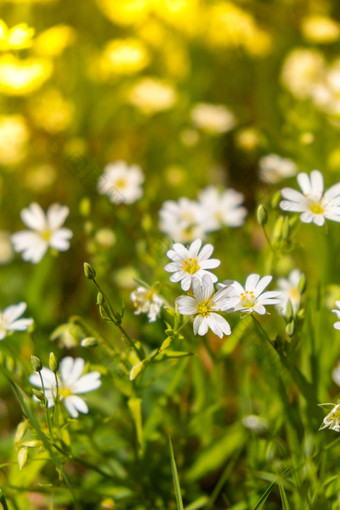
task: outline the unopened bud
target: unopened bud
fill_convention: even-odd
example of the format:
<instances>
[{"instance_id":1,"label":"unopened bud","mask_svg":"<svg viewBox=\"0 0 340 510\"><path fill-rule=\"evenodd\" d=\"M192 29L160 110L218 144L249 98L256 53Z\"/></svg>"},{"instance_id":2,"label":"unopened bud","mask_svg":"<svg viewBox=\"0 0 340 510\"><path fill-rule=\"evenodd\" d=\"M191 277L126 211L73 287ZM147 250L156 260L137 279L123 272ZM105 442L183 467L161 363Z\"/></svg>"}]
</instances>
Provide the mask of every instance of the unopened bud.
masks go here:
<instances>
[{"instance_id":1,"label":"unopened bud","mask_svg":"<svg viewBox=\"0 0 340 510\"><path fill-rule=\"evenodd\" d=\"M102 293L100 292L98 292L97 297L97 305L103 305L104 303L104 297Z\"/></svg>"},{"instance_id":2,"label":"unopened bud","mask_svg":"<svg viewBox=\"0 0 340 510\"><path fill-rule=\"evenodd\" d=\"M272 200L271 204L273 209L276 209L278 207L281 200L281 192L279 191L275 193L272 199Z\"/></svg>"},{"instance_id":3,"label":"unopened bud","mask_svg":"<svg viewBox=\"0 0 340 510\"><path fill-rule=\"evenodd\" d=\"M46 404L47 400L43 392L39 390L35 389L32 389L32 392L35 398L37 399L44 405Z\"/></svg>"},{"instance_id":4,"label":"unopened bud","mask_svg":"<svg viewBox=\"0 0 340 510\"><path fill-rule=\"evenodd\" d=\"M301 274L301 276L298 285L298 290L302 295L305 292L307 285L306 277L305 274Z\"/></svg>"},{"instance_id":5,"label":"unopened bud","mask_svg":"<svg viewBox=\"0 0 340 510\"><path fill-rule=\"evenodd\" d=\"M267 212L263 205L261 204L260 204L257 209L257 220L260 225L263 226L267 223L268 217Z\"/></svg>"},{"instance_id":6,"label":"unopened bud","mask_svg":"<svg viewBox=\"0 0 340 510\"><path fill-rule=\"evenodd\" d=\"M89 348L94 347L98 345L98 339L94 337L87 337L83 339L80 344L82 347Z\"/></svg>"},{"instance_id":7,"label":"unopened bud","mask_svg":"<svg viewBox=\"0 0 340 510\"><path fill-rule=\"evenodd\" d=\"M56 372L58 368L58 363L55 355L52 351L49 356L49 368L54 372Z\"/></svg>"},{"instance_id":8,"label":"unopened bud","mask_svg":"<svg viewBox=\"0 0 340 510\"><path fill-rule=\"evenodd\" d=\"M282 234L282 230L284 218L283 216L280 216L277 220L274 227L273 234L273 238L274 240L278 240L281 238Z\"/></svg>"},{"instance_id":9,"label":"unopened bud","mask_svg":"<svg viewBox=\"0 0 340 510\"><path fill-rule=\"evenodd\" d=\"M96 274L96 272L94 268L89 264L85 262L84 265L84 273L86 278L92 280L95 278Z\"/></svg>"},{"instance_id":10,"label":"unopened bud","mask_svg":"<svg viewBox=\"0 0 340 510\"><path fill-rule=\"evenodd\" d=\"M290 299L289 299L287 303L285 316L288 323L289 322L290 322L293 317L294 314L293 309L292 303Z\"/></svg>"},{"instance_id":11,"label":"unopened bud","mask_svg":"<svg viewBox=\"0 0 340 510\"><path fill-rule=\"evenodd\" d=\"M39 372L41 371L43 367L40 359L37 357L33 355L31 355L31 364L34 371Z\"/></svg>"},{"instance_id":12,"label":"unopened bud","mask_svg":"<svg viewBox=\"0 0 340 510\"><path fill-rule=\"evenodd\" d=\"M290 231L289 218L287 217L286 216L283 222L282 229L282 237L285 241L286 240L288 239L290 235Z\"/></svg>"},{"instance_id":13,"label":"unopened bud","mask_svg":"<svg viewBox=\"0 0 340 510\"><path fill-rule=\"evenodd\" d=\"M286 331L287 335L291 337L292 336L294 335L295 327L295 323L293 319L292 321L288 323L286 327Z\"/></svg>"}]
</instances>

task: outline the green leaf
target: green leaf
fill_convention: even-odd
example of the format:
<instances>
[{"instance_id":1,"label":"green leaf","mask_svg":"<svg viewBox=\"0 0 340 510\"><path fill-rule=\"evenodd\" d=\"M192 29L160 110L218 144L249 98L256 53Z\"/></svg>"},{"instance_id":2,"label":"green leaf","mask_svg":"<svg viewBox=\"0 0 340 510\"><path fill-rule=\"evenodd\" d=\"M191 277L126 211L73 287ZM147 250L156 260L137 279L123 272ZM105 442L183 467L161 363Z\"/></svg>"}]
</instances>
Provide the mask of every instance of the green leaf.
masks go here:
<instances>
[{"instance_id":1,"label":"green leaf","mask_svg":"<svg viewBox=\"0 0 340 510\"><path fill-rule=\"evenodd\" d=\"M276 482L276 480L274 480L267 488L266 490L256 505L253 510L260 510L264 507L263 506L271 492Z\"/></svg>"},{"instance_id":2,"label":"green leaf","mask_svg":"<svg viewBox=\"0 0 340 510\"><path fill-rule=\"evenodd\" d=\"M173 480L177 506L177 510L183 510L183 503L181 494L181 490L178 477L177 469L175 461L173 449L171 439L169 435L169 445L170 453L171 467Z\"/></svg>"},{"instance_id":3,"label":"green leaf","mask_svg":"<svg viewBox=\"0 0 340 510\"><path fill-rule=\"evenodd\" d=\"M290 507L288 501L283 485L281 481L278 481L278 486L279 488L282 505L282 510L290 510Z\"/></svg>"}]
</instances>

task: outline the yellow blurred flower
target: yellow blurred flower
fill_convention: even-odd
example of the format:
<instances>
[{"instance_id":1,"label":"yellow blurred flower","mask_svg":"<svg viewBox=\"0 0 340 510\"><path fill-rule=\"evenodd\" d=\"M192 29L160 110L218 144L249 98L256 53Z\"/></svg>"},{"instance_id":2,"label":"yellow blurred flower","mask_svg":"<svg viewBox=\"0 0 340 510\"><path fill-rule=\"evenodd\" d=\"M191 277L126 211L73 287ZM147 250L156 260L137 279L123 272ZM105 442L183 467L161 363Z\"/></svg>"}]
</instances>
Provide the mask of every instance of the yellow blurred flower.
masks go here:
<instances>
[{"instance_id":1,"label":"yellow blurred flower","mask_svg":"<svg viewBox=\"0 0 340 510\"><path fill-rule=\"evenodd\" d=\"M208 8L206 15L201 17L203 24L203 29L206 33L207 39L210 44L220 47L242 47L250 54L256 56L266 55L270 50L271 42L271 38L269 34L258 27L252 15L230 2L217 2Z\"/></svg>"},{"instance_id":2,"label":"yellow blurred flower","mask_svg":"<svg viewBox=\"0 0 340 510\"><path fill-rule=\"evenodd\" d=\"M0 116L0 164L5 165L11 165L19 163L26 156L26 147L29 137L29 130L23 116L19 115L10 115L6 116Z\"/></svg>"},{"instance_id":3,"label":"yellow blurred flower","mask_svg":"<svg viewBox=\"0 0 340 510\"><path fill-rule=\"evenodd\" d=\"M36 58L32 58L21 60L13 55L7 54L0 58L0 92L10 95L25 95L35 91L50 77L53 67L51 62L45 59Z\"/></svg>"},{"instance_id":4,"label":"yellow blurred flower","mask_svg":"<svg viewBox=\"0 0 340 510\"><path fill-rule=\"evenodd\" d=\"M56 170L51 164L45 163L33 167L27 170L25 174L24 183L27 188L36 193L45 192L55 181L57 176L56 174Z\"/></svg>"},{"instance_id":5,"label":"yellow blurred flower","mask_svg":"<svg viewBox=\"0 0 340 510\"><path fill-rule=\"evenodd\" d=\"M74 29L67 25L60 24L52 27L46 30L40 34L36 39L34 45L34 51L39 55L47 57L54 57L58 56L63 52L66 47L70 45L74 42L76 33Z\"/></svg>"},{"instance_id":6,"label":"yellow blurred flower","mask_svg":"<svg viewBox=\"0 0 340 510\"><path fill-rule=\"evenodd\" d=\"M123 25L128 25L138 23L144 19L148 15L150 7L151 1L149 0L97 0L97 4L106 16L115 23Z\"/></svg>"},{"instance_id":7,"label":"yellow blurred flower","mask_svg":"<svg viewBox=\"0 0 340 510\"><path fill-rule=\"evenodd\" d=\"M333 20L329 18L321 16L311 16L304 19L301 26L302 32L304 36L308 41L316 43L330 43L334 42L338 40L340 36L340 24Z\"/></svg>"},{"instance_id":8,"label":"yellow blurred flower","mask_svg":"<svg viewBox=\"0 0 340 510\"><path fill-rule=\"evenodd\" d=\"M236 134L235 141L237 146L246 151L251 151L255 150L259 146L260 146L263 141L263 137L259 131L255 128L249 127L241 130Z\"/></svg>"},{"instance_id":9,"label":"yellow blurred flower","mask_svg":"<svg viewBox=\"0 0 340 510\"><path fill-rule=\"evenodd\" d=\"M142 79L131 89L129 97L130 102L135 106L143 113L147 115L151 115L157 112L169 109L176 103L176 91L171 85L156 78L147 77Z\"/></svg>"},{"instance_id":10,"label":"yellow blurred flower","mask_svg":"<svg viewBox=\"0 0 340 510\"><path fill-rule=\"evenodd\" d=\"M32 100L29 106L29 112L35 124L39 127L52 134L64 131L69 125L73 117L74 109L73 104L63 98L58 89L50 88Z\"/></svg>"},{"instance_id":11,"label":"yellow blurred flower","mask_svg":"<svg viewBox=\"0 0 340 510\"><path fill-rule=\"evenodd\" d=\"M106 77L112 74L125 74L127 75L137 73L147 66L150 61L148 51L144 44L138 39L129 38L127 39L116 39L108 42L103 51L100 61L100 67L103 77Z\"/></svg>"},{"instance_id":12,"label":"yellow blurred flower","mask_svg":"<svg viewBox=\"0 0 340 510\"><path fill-rule=\"evenodd\" d=\"M0 51L16 50L25 49L31 47L33 43L32 40L35 32L34 28L29 27L26 23L22 23L14 26L10 29L9 29L4 21L0 19Z\"/></svg>"}]
</instances>

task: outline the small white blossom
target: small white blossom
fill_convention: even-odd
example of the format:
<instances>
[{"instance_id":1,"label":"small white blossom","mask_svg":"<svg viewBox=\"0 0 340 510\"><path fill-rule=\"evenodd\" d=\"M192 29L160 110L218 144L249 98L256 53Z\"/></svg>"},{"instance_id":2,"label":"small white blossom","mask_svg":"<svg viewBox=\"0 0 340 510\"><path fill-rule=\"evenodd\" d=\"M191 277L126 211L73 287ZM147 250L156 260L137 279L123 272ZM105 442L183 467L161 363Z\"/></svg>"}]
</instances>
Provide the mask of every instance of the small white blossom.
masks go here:
<instances>
[{"instance_id":1,"label":"small white blossom","mask_svg":"<svg viewBox=\"0 0 340 510\"><path fill-rule=\"evenodd\" d=\"M147 314L149 322L154 322L157 318L163 305L163 299L156 293L152 289L148 289L142 286L138 286L130 295L131 299L135 308L134 313L137 315L141 313Z\"/></svg>"},{"instance_id":2,"label":"small white blossom","mask_svg":"<svg viewBox=\"0 0 340 510\"><path fill-rule=\"evenodd\" d=\"M260 174L259 173L260 180L266 183L273 184L278 182L285 178L293 176L296 174L297 170L296 164L292 160L285 158L283 158L276 154L270 154L263 157L259 160L259 164Z\"/></svg>"},{"instance_id":3,"label":"small white blossom","mask_svg":"<svg viewBox=\"0 0 340 510\"><path fill-rule=\"evenodd\" d=\"M195 125L205 131L211 134L218 134L227 132L234 128L235 124L235 116L230 110L223 105L210 104L206 103L198 103L193 109L191 113L191 117Z\"/></svg>"},{"instance_id":4,"label":"small white blossom","mask_svg":"<svg viewBox=\"0 0 340 510\"><path fill-rule=\"evenodd\" d=\"M192 200L183 197L177 201L168 200L164 202L159 212L160 221L159 226L160 230L169 236L173 241L180 242L189 242L197 238L205 238L205 230L203 224L203 213L202 209L198 203Z\"/></svg>"},{"instance_id":5,"label":"small white blossom","mask_svg":"<svg viewBox=\"0 0 340 510\"><path fill-rule=\"evenodd\" d=\"M170 282L181 282L182 289L186 291L190 289L194 278L197 278L201 280L204 275L210 278L212 282L217 282L217 277L208 271L217 267L221 264L218 259L210 259L214 249L213 245L207 243L201 250L202 241L199 239L195 239L187 249L183 244L177 243L173 244L173 249L167 252L167 256L173 261L165 266L164 269L168 272L174 273L170 278Z\"/></svg>"},{"instance_id":6,"label":"small white blossom","mask_svg":"<svg viewBox=\"0 0 340 510\"><path fill-rule=\"evenodd\" d=\"M285 211L302 213L300 218L302 222L307 223L313 222L319 226L324 225L326 219L340 222L340 183L335 184L325 192L323 178L321 172L317 170L313 170L309 176L305 173L299 173L297 177L302 193L290 188L283 188L281 193L284 200L280 202L281 209Z\"/></svg>"},{"instance_id":7,"label":"small white blossom","mask_svg":"<svg viewBox=\"0 0 340 510\"><path fill-rule=\"evenodd\" d=\"M183 315L190 315L194 317L193 328L195 335L205 335L209 329L222 339L223 335L231 335L231 329L229 323L220 315L216 312L225 311L231 311L239 301L239 297L235 296L234 291L231 287L227 288L223 288L214 294L214 286L211 279L208 275L204 275L201 282L197 277L192 281L193 292L193 296L181 296L176 299L179 313Z\"/></svg>"},{"instance_id":8,"label":"small white blossom","mask_svg":"<svg viewBox=\"0 0 340 510\"><path fill-rule=\"evenodd\" d=\"M340 330L340 305L340 300L337 300L336 303L336 305L338 309L333 309L332 312L336 314L336 315L339 320L339 321L338 321L334 323L334 328L338 330Z\"/></svg>"},{"instance_id":9,"label":"small white blossom","mask_svg":"<svg viewBox=\"0 0 340 510\"><path fill-rule=\"evenodd\" d=\"M96 371L89 372L83 376L85 361L81 358L73 358L69 356L62 359L59 366L60 376L58 376L58 393L59 397L64 403L66 409L73 418L77 417L79 412L86 414L88 413L88 407L84 400L77 395L87 393L100 387L101 383L100 378L100 373ZM49 369L44 367L40 372L43 380L44 389L44 393L48 403L48 407L54 407L57 396L57 389L55 376L54 372ZM37 387L42 388L40 376L37 372L29 377L30 383Z\"/></svg>"},{"instance_id":10,"label":"small white blossom","mask_svg":"<svg viewBox=\"0 0 340 510\"><path fill-rule=\"evenodd\" d=\"M333 370L332 373L332 377L335 383L339 386L340 386L340 360L337 365Z\"/></svg>"},{"instance_id":11,"label":"small white blossom","mask_svg":"<svg viewBox=\"0 0 340 510\"><path fill-rule=\"evenodd\" d=\"M30 206L22 210L20 214L23 222L30 230L20 231L11 236L15 252L22 252L22 256L23 260L37 263L43 258L49 247L58 251L67 251L70 245L70 240L73 234L71 230L62 227L69 213L69 208L55 203L51 205L45 214L42 208L36 203L32 203Z\"/></svg>"},{"instance_id":12,"label":"small white blossom","mask_svg":"<svg viewBox=\"0 0 340 510\"><path fill-rule=\"evenodd\" d=\"M340 404L336 404L328 415L324 418L323 423L319 430L324 430L322 429L328 428L333 430L337 432L340 432ZM321 406L328 405L334 405L332 404L321 404Z\"/></svg>"},{"instance_id":13,"label":"small white blossom","mask_svg":"<svg viewBox=\"0 0 340 510\"><path fill-rule=\"evenodd\" d=\"M301 273L298 269L294 269L289 275L287 279L283 278L279 278L277 282L279 290L281 291L281 301L279 305L283 315L286 316L288 303L290 301L292 305L294 316L298 312L301 300L301 295L298 289L298 285L301 277Z\"/></svg>"},{"instance_id":14,"label":"small white blossom","mask_svg":"<svg viewBox=\"0 0 340 510\"><path fill-rule=\"evenodd\" d=\"M6 337L8 333L15 331L25 331L33 324L33 320L29 318L20 318L25 311L27 306L25 302L21 302L21 303L7 307L1 312L0 310L0 340L2 340Z\"/></svg>"},{"instance_id":15,"label":"small white blossom","mask_svg":"<svg viewBox=\"0 0 340 510\"><path fill-rule=\"evenodd\" d=\"M202 190L199 196L199 203L204 213L204 222L203 227L206 232L214 231L219 229L224 225L232 227L238 227L243 225L248 210L242 205L244 200L243 194L231 189L227 189L221 192L214 186L210 186Z\"/></svg>"},{"instance_id":16,"label":"small white blossom","mask_svg":"<svg viewBox=\"0 0 340 510\"><path fill-rule=\"evenodd\" d=\"M242 418L242 423L244 427L258 434L261 434L267 431L268 427L268 424L266 419L262 417L255 415L247 415Z\"/></svg>"},{"instance_id":17,"label":"small white blossom","mask_svg":"<svg viewBox=\"0 0 340 510\"><path fill-rule=\"evenodd\" d=\"M144 176L140 167L136 165L129 165L123 161L116 161L118 162L108 164L104 169L104 171L98 182L98 192L101 194L107 195L110 201L115 204L123 203L130 204L136 201L142 197L143 191L141 186L144 180Z\"/></svg>"},{"instance_id":18,"label":"small white blossom","mask_svg":"<svg viewBox=\"0 0 340 510\"><path fill-rule=\"evenodd\" d=\"M268 275L260 279L260 275L256 274L250 274L246 280L245 287L236 281L232 282L219 284L220 287L232 287L239 298L239 303L234 309L240 311L247 313L251 313L254 312L262 315L266 313L265 306L279 304L280 300L281 292L275 291L271 291L263 292L265 288L269 285L273 277Z\"/></svg>"}]
</instances>

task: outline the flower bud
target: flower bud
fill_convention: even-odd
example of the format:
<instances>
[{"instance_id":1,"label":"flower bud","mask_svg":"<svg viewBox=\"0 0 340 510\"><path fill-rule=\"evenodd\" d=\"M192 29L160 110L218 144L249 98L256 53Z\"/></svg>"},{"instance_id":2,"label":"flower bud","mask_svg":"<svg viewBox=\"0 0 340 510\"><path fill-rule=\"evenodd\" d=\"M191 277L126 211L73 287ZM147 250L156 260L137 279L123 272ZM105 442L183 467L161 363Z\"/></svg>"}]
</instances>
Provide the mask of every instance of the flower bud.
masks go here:
<instances>
[{"instance_id":1,"label":"flower bud","mask_svg":"<svg viewBox=\"0 0 340 510\"><path fill-rule=\"evenodd\" d=\"M289 238L290 234L290 229L289 218L287 217L286 216L283 222L282 229L282 237L285 241L286 240Z\"/></svg>"},{"instance_id":2,"label":"flower bud","mask_svg":"<svg viewBox=\"0 0 340 510\"><path fill-rule=\"evenodd\" d=\"M307 284L306 278L305 274L301 274L301 276L298 285L298 290L302 295L305 292Z\"/></svg>"},{"instance_id":3,"label":"flower bud","mask_svg":"<svg viewBox=\"0 0 340 510\"><path fill-rule=\"evenodd\" d=\"M96 272L94 268L89 264L85 262L84 265L84 273L86 278L92 280L95 278L96 274Z\"/></svg>"},{"instance_id":4,"label":"flower bud","mask_svg":"<svg viewBox=\"0 0 340 510\"><path fill-rule=\"evenodd\" d=\"M33 355L31 355L31 364L34 371L39 372L41 371L43 367L42 366L41 360L37 357Z\"/></svg>"},{"instance_id":5,"label":"flower bud","mask_svg":"<svg viewBox=\"0 0 340 510\"><path fill-rule=\"evenodd\" d=\"M54 372L56 372L58 368L58 363L55 355L52 351L49 356L49 368Z\"/></svg>"},{"instance_id":6,"label":"flower bud","mask_svg":"<svg viewBox=\"0 0 340 510\"><path fill-rule=\"evenodd\" d=\"M294 314L293 309L292 303L290 299L289 299L287 303L285 317L288 323L290 322L293 317Z\"/></svg>"},{"instance_id":7,"label":"flower bud","mask_svg":"<svg viewBox=\"0 0 340 510\"><path fill-rule=\"evenodd\" d=\"M267 212L263 205L261 204L260 204L257 209L257 213L256 214L258 223L262 226L263 226L267 223L268 217Z\"/></svg>"},{"instance_id":8,"label":"flower bud","mask_svg":"<svg viewBox=\"0 0 340 510\"><path fill-rule=\"evenodd\" d=\"M47 400L43 392L39 390L35 389L32 389L32 394L33 392L34 397L40 401L42 405L45 405L47 401Z\"/></svg>"},{"instance_id":9,"label":"flower bud","mask_svg":"<svg viewBox=\"0 0 340 510\"><path fill-rule=\"evenodd\" d=\"M97 338L93 337L87 337L83 339L80 344L81 346L87 348L96 347L98 344L99 343Z\"/></svg>"},{"instance_id":10,"label":"flower bud","mask_svg":"<svg viewBox=\"0 0 340 510\"><path fill-rule=\"evenodd\" d=\"M283 216L280 216L277 220L274 227L273 232L273 238L274 240L278 240L281 239L282 235L282 230L284 218Z\"/></svg>"},{"instance_id":11,"label":"flower bud","mask_svg":"<svg viewBox=\"0 0 340 510\"><path fill-rule=\"evenodd\" d=\"M287 335L291 337L292 336L294 335L295 328L295 324L294 320L293 320L289 322L286 327L286 331Z\"/></svg>"},{"instance_id":12,"label":"flower bud","mask_svg":"<svg viewBox=\"0 0 340 510\"><path fill-rule=\"evenodd\" d=\"M98 292L97 296L97 300L96 304L99 305L103 305L104 303L104 297L101 292Z\"/></svg>"},{"instance_id":13,"label":"flower bud","mask_svg":"<svg viewBox=\"0 0 340 510\"><path fill-rule=\"evenodd\" d=\"M279 191L275 193L272 199L272 200L271 204L273 209L276 209L278 207L281 200L281 192Z\"/></svg>"}]
</instances>

